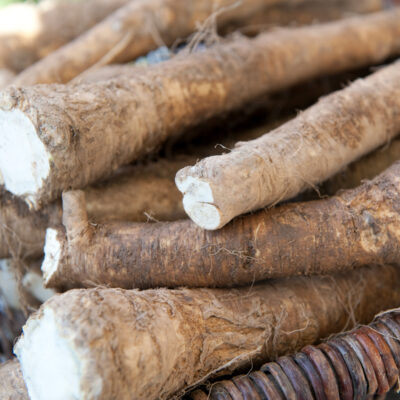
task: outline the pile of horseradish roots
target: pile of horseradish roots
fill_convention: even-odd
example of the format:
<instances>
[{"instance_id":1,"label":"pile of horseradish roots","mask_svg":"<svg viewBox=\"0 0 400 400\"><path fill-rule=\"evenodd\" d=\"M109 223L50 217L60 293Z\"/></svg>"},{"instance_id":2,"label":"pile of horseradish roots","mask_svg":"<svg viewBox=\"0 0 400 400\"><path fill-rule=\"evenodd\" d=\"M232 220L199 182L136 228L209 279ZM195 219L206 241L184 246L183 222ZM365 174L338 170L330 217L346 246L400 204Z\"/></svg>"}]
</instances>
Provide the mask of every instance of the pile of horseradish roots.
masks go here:
<instances>
[{"instance_id":1,"label":"pile of horseradish roots","mask_svg":"<svg viewBox=\"0 0 400 400\"><path fill-rule=\"evenodd\" d=\"M388 0L44 0L38 3L13 4L0 9L0 363L0 400L155 400L160 399L223 400L362 400L384 395L396 386L400 373L400 254L400 143L400 28L400 7Z\"/></svg>"}]
</instances>

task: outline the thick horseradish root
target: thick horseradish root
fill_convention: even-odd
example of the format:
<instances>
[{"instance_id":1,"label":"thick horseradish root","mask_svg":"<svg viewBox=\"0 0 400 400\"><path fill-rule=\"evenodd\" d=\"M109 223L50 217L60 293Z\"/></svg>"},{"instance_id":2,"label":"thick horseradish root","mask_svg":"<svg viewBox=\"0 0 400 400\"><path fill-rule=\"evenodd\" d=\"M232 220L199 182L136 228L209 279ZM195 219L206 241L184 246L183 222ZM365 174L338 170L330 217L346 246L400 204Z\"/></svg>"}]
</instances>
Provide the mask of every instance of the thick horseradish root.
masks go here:
<instances>
[{"instance_id":1,"label":"thick horseradish root","mask_svg":"<svg viewBox=\"0 0 400 400\"><path fill-rule=\"evenodd\" d=\"M356 322L367 323L378 311L400 306L400 270L393 266L378 267L366 267L349 273L326 277L297 278L285 279L239 289L183 289L175 290L161 289L144 291L100 288L75 290L55 296L45 303L24 327L24 333L14 348L20 362L25 380L32 400L109 399L125 400L166 398L212 376L229 373L237 369L258 365L280 355L295 351L324 337L352 326Z\"/></svg>"},{"instance_id":2,"label":"thick horseradish root","mask_svg":"<svg viewBox=\"0 0 400 400\"><path fill-rule=\"evenodd\" d=\"M37 208L57 198L63 190L81 188L99 179L109 175L119 167L145 155L159 146L168 138L177 136L186 129L223 113L237 109L262 96L317 77L371 64L400 53L400 9L366 16L351 18L333 23L293 29L283 29L260 35L254 39L238 38L228 43L217 45L207 50L180 56L150 68L141 68L133 77L124 77L95 84L67 85L38 85L21 89L11 87L0 94L0 171L3 177L5 188ZM349 149L345 143L339 147L334 161L340 161L343 167L343 158L350 153L357 157L383 142L378 124L382 119L381 109L390 93L395 93L399 83L395 65L364 81L353 84L347 91L361 93L365 105L368 101L369 82L379 81L377 85L373 85L375 114L373 128L375 140L370 140L366 148ZM198 196L193 196L194 203L211 200L209 190L201 185ZM180 183L180 189L187 192L189 186L198 186L197 177L189 178ZM209 223L214 228L222 225L233 216L229 212L227 217ZM380 76L394 81L391 88L379 86ZM237 201L233 192L236 186L226 182L231 189L222 196ZM385 117L389 126L394 118L387 109ZM20 155L19 164L15 164L16 151ZM259 205L253 201L248 202L252 209ZM389 139L392 130L388 129L385 139ZM242 179L245 167L237 175ZM215 210L201 214L219 214ZM255 189L250 187L249 193L254 193Z\"/></svg>"},{"instance_id":3,"label":"thick horseradish root","mask_svg":"<svg viewBox=\"0 0 400 400\"><path fill-rule=\"evenodd\" d=\"M218 232L204 231L189 220L166 223L147 224L122 222L108 223L93 226L88 224L85 209L84 193L80 191L65 192L64 197L64 228L49 228L46 235L45 256L42 268L46 285L60 289L98 285L127 288L182 287L229 287L248 284L265 279L298 275L327 274L372 264L396 264L400 258L400 161L373 180L331 198L301 203L292 203L238 218Z\"/></svg>"},{"instance_id":4,"label":"thick horseradish root","mask_svg":"<svg viewBox=\"0 0 400 400\"><path fill-rule=\"evenodd\" d=\"M396 62L363 79L359 79L346 88L327 96L292 120L255 140L246 142L238 142L235 148L227 154L205 158L194 166L185 168L177 173L176 180L177 186L184 195L183 203L185 210L195 223L203 228L212 230L220 228L238 215L276 204L280 201L293 197L302 191L327 179L339 171L348 164L377 147L386 143L400 133L400 116L398 112L400 95L400 62Z\"/></svg>"}]
</instances>

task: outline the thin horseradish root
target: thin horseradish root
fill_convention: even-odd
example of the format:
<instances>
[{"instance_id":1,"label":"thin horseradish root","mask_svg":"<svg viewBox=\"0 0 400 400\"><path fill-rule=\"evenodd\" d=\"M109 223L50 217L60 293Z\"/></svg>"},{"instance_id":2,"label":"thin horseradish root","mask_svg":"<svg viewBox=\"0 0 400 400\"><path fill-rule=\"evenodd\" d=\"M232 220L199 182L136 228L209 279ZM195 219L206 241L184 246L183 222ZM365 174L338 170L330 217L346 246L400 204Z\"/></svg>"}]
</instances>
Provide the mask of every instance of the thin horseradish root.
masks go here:
<instances>
[{"instance_id":1,"label":"thin horseradish root","mask_svg":"<svg viewBox=\"0 0 400 400\"><path fill-rule=\"evenodd\" d=\"M239 368L250 368L283 354L292 352L331 334L353 326L356 322L367 323L379 311L400 305L400 269L390 266L370 267L337 276L285 279L239 289L184 289L174 290L162 289L142 291L104 288L73 290L48 300L25 326L23 335L14 348L21 365L24 377L32 400L56 400L61 392L62 400L83 399L153 400L164 399L212 376L229 373Z\"/></svg>"},{"instance_id":2,"label":"thin horseradish root","mask_svg":"<svg viewBox=\"0 0 400 400\"><path fill-rule=\"evenodd\" d=\"M180 287L228 287L251 284L264 279L290 276L332 273L372 264L396 264L400 258L400 162L397 162L374 180L334 197L310 202L288 204L239 218L217 232L204 231L189 220L154 224L114 223L93 226L88 223L85 211L84 193L79 191L67 192L63 195L64 203L63 221L66 228L51 228L47 230L44 261L42 267L46 286L60 289L98 285L127 288Z\"/></svg>"},{"instance_id":3,"label":"thin horseradish root","mask_svg":"<svg viewBox=\"0 0 400 400\"><path fill-rule=\"evenodd\" d=\"M166 139L183 133L188 128L228 111L237 109L262 96L313 78L375 63L400 53L400 9L362 17L356 17L329 24L292 29L283 29L260 35L253 39L239 38L187 56L182 55L150 68L142 68L133 76L92 84L68 85L38 85L21 89L10 87L0 94L0 169L6 189L37 208L55 199L65 190L81 188L110 174L119 167L141 157L159 147ZM380 81L380 76L385 76L388 82L384 88L374 84L374 116L374 121L382 121L382 106L400 85L398 75L382 71L365 82L363 95L368 95L369 82ZM358 146L347 152L359 156L388 138L393 132L387 128L384 140L376 123L374 140L362 149ZM390 110L396 109L392 103L385 113L386 124L390 127L394 118ZM20 155L18 169L15 163L16 151Z\"/></svg>"},{"instance_id":4,"label":"thin horseradish root","mask_svg":"<svg viewBox=\"0 0 400 400\"><path fill-rule=\"evenodd\" d=\"M235 148L227 154L205 158L194 166L185 168L178 172L176 179L177 186L184 195L183 203L185 210L195 223L203 228L212 230L220 228L236 216L268 206L293 197L307 188L326 180L354 160L387 142L400 133L400 62L396 62L363 79L359 79L346 88L327 96L292 120L256 140L245 142L238 142Z\"/></svg>"}]
</instances>

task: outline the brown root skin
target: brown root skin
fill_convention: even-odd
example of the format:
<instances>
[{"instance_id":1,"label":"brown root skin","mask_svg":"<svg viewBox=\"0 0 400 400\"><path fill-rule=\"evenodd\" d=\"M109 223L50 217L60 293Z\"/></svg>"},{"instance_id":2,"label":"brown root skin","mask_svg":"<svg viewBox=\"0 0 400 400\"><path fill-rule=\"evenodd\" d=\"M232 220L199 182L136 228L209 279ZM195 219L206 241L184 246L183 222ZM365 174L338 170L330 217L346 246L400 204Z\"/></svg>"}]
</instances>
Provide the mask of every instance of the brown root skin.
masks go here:
<instances>
[{"instance_id":1,"label":"brown root skin","mask_svg":"<svg viewBox=\"0 0 400 400\"><path fill-rule=\"evenodd\" d=\"M15 359L0 365L0 398L3 400L29 400L29 396L26 387L22 374L19 362Z\"/></svg>"},{"instance_id":2,"label":"brown root skin","mask_svg":"<svg viewBox=\"0 0 400 400\"><path fill-rule=\"evenodd\" d=\"M66 288L99 285L128 288L176 287L180 286L199 287L229 287L248 284L265 279L297 275L326 274L370 264L396 264L400 258L400 164L399 161L374 180L332 198L302 203L293 203L238 218L218 232L204 231L190 221L152 224L115 223L86 227L91 229L90 239L83 235L77 240L67 240L64 229L49 229L42 268L47 287ZM69 215L80 214L84 206L84 201Z\"/></svg>"},{"instance_id":3,"label":"brown root skin","mask_svg":"<svg viewBox=\"0 0 400 400\"><path fill-rule=\"evenodd\" d=\"M238 142L233 150L228 154L205 158L192 167L187 167L177 173L176 180L177 186L184 195L183 203L186 212L198 225L205 229L219 229L236 216L268 206L293 197L308 188L312 187L334 175L351 162L389 141L400 133L400 114L396 111L399 105L400 83L400 62L396 62L363 79L359 79L346 88L323 98L292 120L255 140L247 142Z\"/></svg>"},{"instance_id":4,"label":"brown root skin","mask_svg":"<svg viewBox=\"0 0 400 400\"><path fill-rule=\"evenodd\" d=\"M86 398L86 393L94 393L96 383L102 382L101 390L96 399L149 399L166 398L215 375L231 373L238 368L247 368L314 342L333 333L352 326L356 322L368 322L379 310L397 307L400 302L400 272L398 268L385 266L369 268L329 277L295 278L276 281L239 289L183 289L175 290L161 289L144 291L100 288L85 290L73 290L49 300L24 328L24 334L15 347L25 378L30 377L36 368L52 368L53 362L65 365L56 351L51 357L33 357L47 351L34 339L36 328L38 337L51 329L47 339L51 343L55 334L57 342L71 349L80 370L76 385L79 398ZM30 380L30 390L39 388L42 382ZM41 400L52 399L50 391ZM64 367L60 374L64 377Z\"/></svg>"},{"instance_id":5,"label":"brown root skin","mask_svg":"<svg viewBox=\"0 0 400 400\"><path fill-rule=\"evenodd\" d=\"M28 166L22 170L23 179L17 179L13 168L3 160L1 170L7 190L23 198L36 209L61 195L62 191L81 188L109 175L119 167L141 157L157 148L169 138L176 137L187 129L218 115L241 107L263 95L277 91L315 77L375 63L400 52L400 28L398 21L400 14L400 10L352 18L329 24L295 29L283 29L260 35L254 39L239 38L229 43L218 45L205 51L178 57L150 68L143 68L132 78L120 78L96 84L68 85L38 85L21 89L12 87L1 93L0 106L1 121L9 125L7 131L15 136L30 135L40 149L33 157L40 158L40 168L33 170ZM10 154L12 144L1 148L5 154ZM23 121L27 128L22 131L17 121Z\"/></svg>"},{"instance_id":6,"label":"brown root skin","mask_svg":"<svg viewBox=\"0 0 400 400\"><path fill-rule=\"evenodd\" d=\"M94 0L74 1L62 0L52 1L42 1L39 5L29 4L17 4L1 9L0 14L0 68L7 68L17 71L22 71L38 60L46 56L93 26L118 8L126 4L129 0Z\"/></svg>"}]
</instances>

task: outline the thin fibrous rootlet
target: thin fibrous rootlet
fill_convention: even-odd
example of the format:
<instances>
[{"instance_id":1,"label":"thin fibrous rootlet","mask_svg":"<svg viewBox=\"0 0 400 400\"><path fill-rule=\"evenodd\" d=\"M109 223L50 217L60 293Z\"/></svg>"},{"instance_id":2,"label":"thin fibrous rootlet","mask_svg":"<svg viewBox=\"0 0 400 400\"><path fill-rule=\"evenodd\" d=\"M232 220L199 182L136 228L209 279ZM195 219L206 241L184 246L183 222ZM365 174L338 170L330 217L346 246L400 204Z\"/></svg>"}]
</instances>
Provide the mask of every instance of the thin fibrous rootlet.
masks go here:
<instances>
[{"instance_id":1,"label":"thin fibrous rootlet","mask_svg":"<svg viewBox=\"0 0 400 400\"><path fill-rule=\"evenodd\" d=\"M84 0L80 1L58 0L46 0L37 5L28 3L11 5L0 10L0 68L7 68L17 72L22 71L38 60L46 56L61 46L73 39L93 26L118 8L126 4L129 0Z\"/></svg>"},{"instance_id":2,"label":"thin fibrous rootlet","mask_svg":"<svg viewBox=\"0 0 400 400\"><path fill-rule=\"evenodd\" d=\"M398 110L400 106L400 61L379 70L365 79L359 79L346 88L323 98L292 120L255 140L246 142L238 142L232 151L223 155L205 158L192 167L186 167L177 173L176 182L178 187L184 195L183 203L186 212L201 227L207 229L219 229L236 216L268 206L293 197L302 191L325 180L339 171L346 165L375 148L389 141L400 133L400 114Z\"/></svg>"},{"instance_id":3,"label":"thin fibrous rootlet","mask_svg":"<svg viewBox=\"0 0 400 400\"><path fill-rule=\"evenodd\" d=\"M204 51L178 57L150 68L141 68L133 78L121 77L108 82L67 86L57 85L38 85L21 89L11 87L1 93L0 106L0 169L6 189L23 198L36 209L58 197L64 189L79 188L110 174L120 166L140 157L156 148L169 137L181 134L185 129L225 112L240 108L262 95L283 89L314 77L342 71L379 62L400 52L400 9L362 17L356 17L328 24L294 29L283 29L260 35L254 39L239 38ZM374 100L384 103L389 92L394 92L399 83L394 65L392 67L395 83L382 87L374 86ZM367 148L340 146L338 153L342 153L343 148L359 156L381 143L380 127L375 124L376 140L369 140ZM382 72L373 77L352 86L357 95L370 82L379 81L381 75L390 80L390 72ZM375 104L374 121L382 120L381 104ZM393 118L388 109L385 115L389 127ZM16 152L20 155L19 164L15 164Z\"/></svg>"},{"instance_id":4,"label":"thin fibrous rootlet","mask_svg":"<svg viewBox=\"0 0 400 400\"><path fill-rule=\"evenodd\" d=\"M182 285L192 287L227 287L250 284L264 279L290 276L331 273L372 264L396 264L400 258L400 160L374 180L330 198L300 203L291 203L239 218L217 232L204 231L189 220L154 224L112 223L95 226L89 224L85 210L84 193L80 191L65 192L64 197L63 221L65 228L49 228L46 235L45 256L42 266L46 285L50 287L65 288L99 285L128 288L178 287Z\"/></svg>"},{"instance_id":5,"label":"thin fibrous rootlet","mask_svg":"<svg viewBox=\"0 0 400 400\"><path fill-rule=\"evenodd\" d=\"M0 398L3 400L29 400L28 392L27 391L20 367L19 362L15 359L0 365Z\"/></svg>"},{"instance_id":6,"label":"thin fibrous rootlet","mask_svg":"<svg viewBox=\"0 0 400 400\"><path fill-rule=\"evenodd\" d=\"M264 364L259 371L251 372L246 375L239 375L230 380L221 381L213 384L209 394L199 391L194 392L191 396L192 400L206 399L215 400L229 399L234 400L242 400L246 399L257 400L311 399L316 395L327 400L343 400L366 399L376 395L383 395L389 391L399 379L400 361L400 310L396 309L379 315L370 325L361 327L329 339L318 346L307 346L300 352L290 356L281 357L275 362Z\"/></svg>"},{"instance_id":7,"label":"thin fibrous rootlet","mask_svg":"<svg viewBox=\"0 0 400 400\"><path fill-rule=\"evenodd\" d=\"M292 21L302 18L296 14L304 12L301 6L306 5L305 13L309 23L318 19L318 12L313 11L314 4L317 8L321 3L325 6L323 15L328 19L338 18L346 12L366 12L377 11L386 7L388 3L383 0L347 0L345 4L337 0L273 0L242 0L238 2L234 0L193 0L189 1L169 0L135 0L126 5L90 30L24 71L14 81L14 85L25 86L40 83L66 83L86 70L110 63L130 61L156 48L162 43L169 46L198 30L206 30L208 25L213 23L223 30L252 23L253 18L257 16L262 21L276 24L290 22L279 14L287 14L287 8L300 7L292 12ZM280 5L285 5L285 13L276 8ZM206 37L205 32L200 32L200 36Z\"/></svg>"},{"instance_id":8,"label":"thin fibrous rootlet","mask_svg":"<svg viewBox=\"0 0 400 400\"><path fill-rule=\"evenodd\" d=\"M365 267L359 270L333 276L285 279L239 289L182 289L176 290L160 289L144 291L100 288L71 290L48 300L25 326L23 335L14 347L32 400L112 399L125 400L166 398L217 374L231 373L238 368L256 366L280 355L290 353L331 334L353 326L354 322L367 323L379 311L400 305L400 269L390 266L377 267Z\"/></svg>"}]
</instances>

